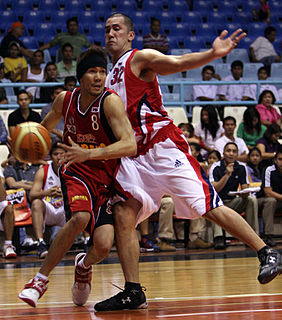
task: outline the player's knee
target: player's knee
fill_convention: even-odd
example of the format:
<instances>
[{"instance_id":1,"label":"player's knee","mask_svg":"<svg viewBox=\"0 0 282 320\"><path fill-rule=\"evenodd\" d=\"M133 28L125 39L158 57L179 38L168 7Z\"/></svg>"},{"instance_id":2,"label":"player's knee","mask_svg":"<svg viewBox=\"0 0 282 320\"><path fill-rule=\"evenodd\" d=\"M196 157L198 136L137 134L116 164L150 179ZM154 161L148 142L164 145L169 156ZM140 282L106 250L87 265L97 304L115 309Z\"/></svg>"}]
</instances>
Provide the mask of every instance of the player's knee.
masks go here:
<instances>
[{"instance_id":1,"label":"player's knee","mask_svg":"<svg viewBox=\"0 0 282 320\"><path fill-rule=\"evenodd\" d=\"M73 226L75 228L82 231L83 230L85 229L90 219L90 214L87 212L77 212L79 213L74 213L71 219L70 218L70 222Z\"/></svg>"},{"instance_id":2,"label":"player's knee","mask_svg":"<svg viewBox=\"0 0 282 320\"><path fill-rule=\"evenodd\" d=\"M118 203L113 207L115 225L121 227L131 226L134 225L135 227L136 219L136 214L134 210L129 206L124 203Z\"/></svg>"},{"instance_id":3,"label":"player's knee","mask_svg":"<svg viewBox=\"0 0 282 320\"><path fill-rule=\"evenodd\" d=\"M102 258L106 257L109 254L112 247L112 241L103 241L103 243L99 243L96 247L96 251L98 256Z\"/></svg>"},{"instance_id":4,"label":"player's knee","mask_svg":"<svg viewBox=\"0 0 282 320\"><path fill-rule=\"evenodd\" d=\"M40 199L34 199L32 202L31 207L32 211L37 210L41 210L43 206L43 201Z\"/></svg>"},{"instance_id":5,"label":"player's knee","mask_svg":"<svg viewBox=\"0 0 282 320\"><path fill-rule=\"evenodd\" d=\"M11 218L13 221L14 219L14 212L13 207L12 205L8 205L4 210L3 213L5 216Z\"/></svg>"}]
</instances>

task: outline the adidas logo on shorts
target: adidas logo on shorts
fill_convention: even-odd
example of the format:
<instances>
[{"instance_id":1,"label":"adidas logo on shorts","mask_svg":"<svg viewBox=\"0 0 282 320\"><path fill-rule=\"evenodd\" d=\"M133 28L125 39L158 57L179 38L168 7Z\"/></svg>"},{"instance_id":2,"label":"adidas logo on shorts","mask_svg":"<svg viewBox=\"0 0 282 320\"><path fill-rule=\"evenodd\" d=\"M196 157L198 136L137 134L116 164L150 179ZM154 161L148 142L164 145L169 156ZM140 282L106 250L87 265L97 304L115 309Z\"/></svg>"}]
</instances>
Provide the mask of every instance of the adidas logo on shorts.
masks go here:
<instances>
[{"instance_id":1,"label":"adidas logo on shorts","mask_svg":"<svg viewBox=\"0 0 282 320\"><path fill-rule=\"evenodd\" d=\"M179 167L184 164L179 160L177 158L174 165L175 167L175 168Z\"/></svg>"}]
</instances>

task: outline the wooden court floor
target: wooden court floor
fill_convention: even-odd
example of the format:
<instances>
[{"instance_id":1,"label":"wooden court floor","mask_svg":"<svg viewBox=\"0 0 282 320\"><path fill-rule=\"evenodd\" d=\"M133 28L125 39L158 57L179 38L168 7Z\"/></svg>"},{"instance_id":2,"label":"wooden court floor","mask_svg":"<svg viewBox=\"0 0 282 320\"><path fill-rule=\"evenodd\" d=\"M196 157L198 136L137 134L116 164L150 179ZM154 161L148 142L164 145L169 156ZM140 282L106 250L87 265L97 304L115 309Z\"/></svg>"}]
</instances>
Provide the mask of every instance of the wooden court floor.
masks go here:
<instances>
[{"instance_id":1,"label":"wooden court floor","mask_svg":"<svg viewBox=\"0 0 282 320\"><path fill-rule=\"evenodd\" d=\"M18 293L29 279L33 277L41 263L35 255L20 257L16 260L8 262L0 257L0 319L43 320L43 319L74 320L94 319L101 320L119 319L123 320L168 319L183 319L208 320L212 319L229 320L237 319L260 320L275 320L282 319L282 276L278 277L269 284L265 285L260 285L257 280L258 268L259 263L250 250L243 248L239 254L236 250L219 253L212 250L205 250L209 254L199 255L187 250L180 249L174 254L149 254L141 256L140 269L141 282L147 289L146 293L149 304L148 310L142 310L95 313L93 307L95 303L118 292L112 283L123 288L124 281L120 266L117 262L116 253L112 253L110 258L104 264L100 264L94 268L91 294L87 303L84 307L78 307L73 305L71 297L71 288L73 281L74 263L74 255L67 256L61 264L57 266L51 275L48 290L40 300L37 308L31 308L17 298Z\"/></svg>"}]
</instances>

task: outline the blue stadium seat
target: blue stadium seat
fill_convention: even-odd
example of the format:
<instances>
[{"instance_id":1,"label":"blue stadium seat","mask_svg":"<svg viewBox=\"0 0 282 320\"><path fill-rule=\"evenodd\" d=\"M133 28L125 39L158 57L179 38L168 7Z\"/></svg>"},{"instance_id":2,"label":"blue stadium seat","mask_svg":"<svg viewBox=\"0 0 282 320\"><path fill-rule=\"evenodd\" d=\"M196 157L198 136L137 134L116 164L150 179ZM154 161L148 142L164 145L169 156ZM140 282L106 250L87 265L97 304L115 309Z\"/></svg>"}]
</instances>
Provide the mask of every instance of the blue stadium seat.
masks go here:
<instances>
[{"instance_id":1,"label":"blue stadium seat","mask_svg":"<svg viewBox=\"0 0 282 320\"><path fill-rule=\"evenodd\" d=\"M168 11L173 14L183 12L187 12L189 11L189 7L188 6L187 1L175 0L171 0L167 2L168 7Z\"/></svg>"},{"instance_id":2,"label":"blue stadium seat","mask_svg":"<svg viewBox=\"0 0 282 320\"><path fill-rule=\"evenodd\" d=\"M262 23L250 23L248 27L248 34L253 37L264 36L264 31L267 26L266 24L261 22Z\"/></svg>"},{"instance_id":3,"label":"blue stadium seat","mask_svg":"<svg viewBox=\"0 0 282 320\"><path fill-rule=\"evenodd\" d=\"M94 37L95 40L96 35L101 34L104 36L104 23L102 22L97 22L95 23L89 24L89 29L88 34L89 36Z\"/></svg>"},{"instance_id":4,"label":"blue stadium seat","mask_svg":"<svg viewBox=\"0 0 282 320\"><path fill-rule=\"evenodd\" d=\"M189 53L193 52L192 51L191 49L172 49L171 52L172 55L181 55Z\"/></svg>"},{"instance_id":5,"label":"blue stadium seat","mask_svg":"<svg viewBox=\"0 0 282 320\"><path fill-rule=\"evenodd\" d=\"M40 0L38 4L38 10L45 11L51 11L55 13L56 10L60 10L60 5L59 1L55 0Z\"/></svg>"},{"instance_id":6,"label":"blue stadium seat","mask_svg":"<svg viewBox=\"0 0 282 320\"><path fill-rule=\"evenodd\" d=\"M33 5L33 1L27 0L12 0L11 3L11 10L12 10L17 13L18 16L20 12L21 16L25 11L32 10L34 9Z\"/></svg>"},{"instance_id":7,"label":"blue stadium seat","mask_svg":"<svg viewBox=\"0 0 282 320\"><path fill-rule=\"evenodd\" d=\"M37 25L34 31L34 36L42 39L42 37L49 36L54 37L57 33L53 23L41 23ZM46 43L45 40L44 43Z\"/></svg>"},{"instance_id":8,"label":"blue stadium seat","mask_svg":"<svg viewBox=\"0 0 282 320\"><path fill-rule=\"evenodd\" d=\"M118 1L117 4L117 11L122 12L127 12L130 16L130 13L138 10L137 6L137 2L134 0L126 0L122 1Z\"/></svg>"},{"instance_id":9,"label":"blue stadium seat","mask_svg":"<svg viewBox=\"0 0 282 320\"><path fill-rule=\"evenodd\" d=\"M179 43L182 42L184 43L184 37L180 35L181 36L169 36L167 37L169 42L169 46L170 50L172 49L176 49L180 47Z\"/></svg>"},{"instance_id":10,"label":"blue stadium seat","mask_svg":"<svg viewBox=\"0 0 282 320\"><path fill-rule=\"evenodd\" d=\"M142 9L143 10L148 12L152 14L153 13L157 13L163 11L163 6L162 1L158 0L143 0Z\"/></svg>"},{"instance_id":11,"label":"blue stadium seat","mask_svg":"<svg viewBox=\"0 0 282 320\"><path fill-rule=\"evenodd\" d=\"M225 13L221 12L210 12L207 17L207 22L213 23L224 24L227 22L226 15Z\"/></svg>"},{"instance_id":12,"label":"blue stadium seat","mask_svg":"<svg viewBox=\"0 0 282 320\"><path fill-rule=\"evenodd\" d=\"M193 69L186 71L186 79L189 80L201 81L202 79L201 72L201 68L196 68L194 69Z\"/></svg>"},{"instance_id":13,"label":"blue stadium seat","mask_svg":"<svg viewBox=\"0 0 282 320\"><path fill-rule=\"evenodd\" d=\"M250 35L248 34L247 36L240 40L239 45L238 43L238 48L244 48L248 50L249 50L250 45L252 44L255 39L255 37L248 36Z\"/></svg>"},{"instance_id":14,"label":"blue stadium seat","mask_svg":"<svg viewBox=\"0 0 282 320\"><path fill-rule=\"evenodd\" d=\"M216 73L220 75L222 79L231 74L231 65L227 63L219 63L215 65L215 69Z\"/></svg>"},{"instance_id":15,"label":"blue stadium seat","mask_svg":"<svg viewBox=\"0 0 282 320\"><path fill-rule=\"evenodd\" d=\"M184 48L188 48L192 50L193 51L198 51L202 48L205 48L206 46L206 41L205 43L206 38L201 36L189 36L185 38L184 43Z\"/></svg>"},{"instance_id":16,"label":"blue stadium seat","mask_svg":"<svg viewBox=\"0 0 282 320\"><path fill-rule=\"evenodd\" d=\"M83 11L86 10L86 5L85 1L81 0L66 0L68 1L64 1L63 8L64 6L64 10L66 10L72 13L73 13L73 15L77 16L77 12Z\"/></svg>"},{"instance_id":17,"label":"blue stadium seat","mask_svg":"<svg viewBox=\"0 0 282 320\"><path fill-rule=\"evenodd\" d=\"M243 49L235 48L237 49L233 49L233 51L229 54L227 55L226 60L227 63L231 63L236 60L240 60L244 63L246 63L250 62L249 57L249 55L247 49Z\"/></svg>"},{"instance_id":18,"label":"blue stadium seat","mask_svg":"<svg viewBox=\"0 0 282 320\"><path fill-rule=\"evenodd\" d=\"M177 23L175 24L171 24L169 30L169 35L172 36L180 36L185 37L190 35L191 37L192 33L191 35L190 25L186 23Z\"/></svg>"},{"instance_id":19,"label":"blue stadium seat","mask_svg":"<svg viewBox=\"0 0 282 320\"><path fill-rule=\"evenodd\" d=\"M35 10L29 10L25 12L24 13L23 18L23 22L26 23L30 24L34 24L34 29L36 26L36 24L45 22L45 17L41 11Z\"/></svg>"},{"instance_id":20,"label":"blue stadium seat","mask_svg":"<svg viewBox=\"0 0 282 320\"><path fill-rule=\"evenodd\" d=\"M26 37L21 37L21 40L28 49L37 49L39 47L38 42L36 37L28 36L24 36Z\"/></svg>"},{"instance_id":21,"label":"blue stadium seat","mask_svg":"<svg viewBox=\"0 0 282 320\"><path fill-rule=\"evenodd\" d=\"M276 79L281 79L282 69L282 63L272 63L271 66L271 78Z\"/></svg>"},{"instance_id":22,"label":"blue stadium seat","mask_svg":"<svg viewBox=\"0 0 282 320\"><path fill-rule=\"evenodd\" d=\"M70 12L65 10L49 11L46 10L45 13L46 11L45 15L48 15L53 23L57 23L64 22L66 24L67 19L71 17L72 16Z\"/></svg>"},{"instance_id":23,"label":"blue stadium seat","mask_svg":"<svg viewBox=\"0 0 282 320\"><path fill-rule=\"evenodd\" d=\"M166 23L175 23L177 22L176 17L175 15L170 13L170 12L165 11L161 11L157 13L154 13L154 17L160 20L161 24Z\"/></svg>"},{"instance_id":24,"label":"blue stadium seat","mask_svg":"<svg viewBox=\"0 0 282 320\"><path fill-rule=\"evenodd\" d=\"M6 25L5 29L8 29L6 28L11 26L10 25L14 22L18 20L17 16L13 11L9 10L4 10L6 11L2 11L1 16L1 17L0 21L1 25Z\"/></svg>"},{"instance_id":25,"label":"blue stadium seat","mask_svg":"<svg viewBox=\"0 0 282 320\"><path fill-rule=\"evenodd\" d=\"M99 18L97 17L96 12L88 10L84 11L80 11L78 16L79 24L89 23L98 22L99 22Z\"/></svg>"},{"instance_id":26,"label":"blue stadium seat","mask_svg":"<svg viewBox=\"0 0 282 320\"><path fill-rule=\"evenodd\" d=\"M183 12L183 14L181 18L181 21L184 23L188 23L192 25L194 25L199 24L203 22L201 16L198 12Z\"/></svg>"},{"instance_id":27,"label":"blue stadium seat","mask_svg":"<svg viewBox=\"0 0 282 320\"><path fill-rule=\"evenodd\" d=\"M136 36L134 39L132 44L133 48L142 49L143 49L143 37L141 36Z\"/></svg>"},{"instance_id":28,"label":"blue stadium seat","mask_svg":"<svg viewBox=\"0 0 282 320\"><path fill-rule=\"evenodd\" d=\"M191 27L191 29L195 31L195 35L198 36L209 36L213 39L218 35L217 31L220 26L216 23L204 23L202 24L196 25Z\"/></svg>"},{"instance_id":29,"label":"blue stadium seat","mask_svg":"<svg viewBox=\"0 0 282 320\"><path fill-rule=\"evenodd\" d=\"M193 1L193 11L196 12L197 12L202 15L202 14L206 14L213 11L213 6L211 2L210 1L198 0L197 1Z\"/></svg>"},{"instance_id":30,"label":"blue stadium seat","mask_svg":"<svg viewBox=\"0 0 282 320\"><path fill-rule=\"evenodd\" d=\"M258 69L264 65L261 63L244 63L244 68L243 75L244 79L252 80L256 80L258 79L257 76Z\"/></svg>"},{"instance_id":31,"label":"blue stadium seat","mask_svg":"<svg viewBox=\"0 0 282 320\"><path fill-rule=\"evenodd\" d=\"M252 17L251 12L247 12L243 11L245 12L236 12L236 14L232 14L231 18L233 23L238 23L242 25L243 26L248 26L248 24L252 21Z\"/></svg>"}]
</instances>

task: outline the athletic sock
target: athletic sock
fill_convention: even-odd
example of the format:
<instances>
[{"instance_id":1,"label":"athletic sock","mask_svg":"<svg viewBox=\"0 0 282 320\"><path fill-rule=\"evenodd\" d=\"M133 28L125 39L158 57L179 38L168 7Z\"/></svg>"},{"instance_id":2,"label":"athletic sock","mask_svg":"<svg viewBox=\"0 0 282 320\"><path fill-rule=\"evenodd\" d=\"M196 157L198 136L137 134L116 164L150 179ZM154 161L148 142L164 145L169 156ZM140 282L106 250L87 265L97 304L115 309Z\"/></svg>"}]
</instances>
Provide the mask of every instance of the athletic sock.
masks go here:
<instances>
[{"instance_id":1,"label":"athletic sock","mask_svg":"<svg viewBox=\"0 0 282 320\"><path fill-rule=\"evenodd\" d=\"M140 283L129 282L125 282L125 289L132 290L141 290L141 288Z\"/></svg>"},{"instance_id":2,"label":"athletic sock","mask_svg":"<svg viewBox=\"0 0 282 320\"><path fill-rule=\"evenodd\" d=\"M84 269L89 269L91 266L86 267L84 263L85 256L78 262L78 266Z\"/></svg>"},{"instance_id":3,"label":"athletic sock","mask_svg":"<svg viewBox=\"0 0 282 320\"><path fill-rule=\"evenodd\" d=\"M36 280L40 279L39 278L45 281L49 280L48 279L48 277L44 275L39 272L38 272L35 277Z\"/></svg>"}]
</instances>

